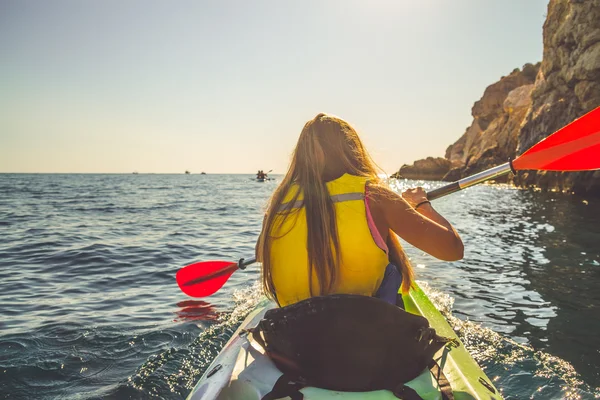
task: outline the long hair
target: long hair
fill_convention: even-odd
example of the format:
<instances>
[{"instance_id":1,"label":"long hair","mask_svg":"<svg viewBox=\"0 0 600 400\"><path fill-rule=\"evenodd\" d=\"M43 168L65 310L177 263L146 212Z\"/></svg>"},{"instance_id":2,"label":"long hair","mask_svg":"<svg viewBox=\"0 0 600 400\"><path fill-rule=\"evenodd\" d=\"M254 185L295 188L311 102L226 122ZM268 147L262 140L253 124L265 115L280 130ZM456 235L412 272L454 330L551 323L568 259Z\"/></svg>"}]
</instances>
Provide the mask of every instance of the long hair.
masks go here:
<instances>
[{"instance_id":1,"label":"long hair","mask_svg":"<svg viewBox=\"0 0 600 400\"><path fill-rule=\"evenodd\" d=\"M311 296L317 295L313 292L313 274L317 277L320 296L330 294L335 288L340 263L339 242L335 210L326 185L326 178L336 178L345 173L369 178L369 188L371 192L384 184L377 175L378 169L363 145L356 131L345 121L337 117L321 113L305 124L293 154L289 169L269 201L257 254L262 263L262 283L265 294L272 299L276 299L270 255L272 240L285 234L281 229L284 220L294 217L298 210L289 208L282 212L280 207L294 184L299 187L290 200L291 204L296 203L301 193L303 196L302 204L305 208L308 237L307 246L309 269L309 283ZM388 237L389 258L399 269L403 277L402 292L407 293L413 284L414 278L410 263L395 234L390 230Z\"/></svg>"}]
</instances>

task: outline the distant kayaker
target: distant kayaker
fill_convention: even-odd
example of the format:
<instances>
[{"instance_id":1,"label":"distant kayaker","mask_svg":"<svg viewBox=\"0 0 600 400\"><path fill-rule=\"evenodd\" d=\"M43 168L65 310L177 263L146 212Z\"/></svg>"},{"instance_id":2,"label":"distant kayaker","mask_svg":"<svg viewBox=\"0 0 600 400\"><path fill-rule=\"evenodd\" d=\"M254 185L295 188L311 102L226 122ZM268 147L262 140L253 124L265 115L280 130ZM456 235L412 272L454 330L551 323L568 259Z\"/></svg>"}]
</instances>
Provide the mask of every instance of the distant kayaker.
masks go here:
<instances>
[{"instance_id":1,"label":"distant kayaker","mask_svg":"<svg viewBox=\"0 0 600 400\"><path fill-rule=\"evenodd\" d=\"M338 293L377 296L391 303L401 305L401 296L396 296L401 286L403 294L408 292L413 282L413 269L398 240L397 235L414 246L437 258L448 261L460 260L463 256L463 243L453 226L432 207L423 188L410 189L400 195L392 191L378 176L376 166L367 152L354 128L341 118L321 113L305 124L295 149L289 169L271 197L256 250L257 257L262 263L262 283L266 294L284 306L315 296Z\"/></svg>"},{"instance_id":2,"label":"distant kayaker","mask_svg":"<svg viewBox=\"0 0 600 400\"><path fill-rule=\"evenodd\" d=\"M266 174L261 170L260 169L257 173L257 178L258 180L262 180L266 178Z\"/></svg>"}]
</instances>

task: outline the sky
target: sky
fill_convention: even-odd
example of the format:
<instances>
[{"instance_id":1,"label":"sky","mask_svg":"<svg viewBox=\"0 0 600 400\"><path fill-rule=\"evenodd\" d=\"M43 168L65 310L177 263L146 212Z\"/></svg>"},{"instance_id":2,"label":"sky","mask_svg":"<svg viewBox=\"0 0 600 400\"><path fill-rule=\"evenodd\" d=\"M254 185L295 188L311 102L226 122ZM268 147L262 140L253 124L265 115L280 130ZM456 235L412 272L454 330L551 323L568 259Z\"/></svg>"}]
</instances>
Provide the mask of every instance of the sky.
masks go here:
<instances>
[{"instance_id":1,"label":"sky","mask_svg":"<svg viewBox=\"0 0 600 400\"><path fill-rule=\"evenodd\" d=\"M471 122L471 108L488 86L528 62L534 63L542 59L542 29L548 0L273 0L171 1L139 0L66 1L0 0L0 172L91 173L181 173L188 169L193 173L252 173L261 169L283 174L304 123L320 112L335 114L354 125L378 165L391 174L403 164L429 156L443 156L446 148L460 137Z\"/></svg>"}]
</instances>

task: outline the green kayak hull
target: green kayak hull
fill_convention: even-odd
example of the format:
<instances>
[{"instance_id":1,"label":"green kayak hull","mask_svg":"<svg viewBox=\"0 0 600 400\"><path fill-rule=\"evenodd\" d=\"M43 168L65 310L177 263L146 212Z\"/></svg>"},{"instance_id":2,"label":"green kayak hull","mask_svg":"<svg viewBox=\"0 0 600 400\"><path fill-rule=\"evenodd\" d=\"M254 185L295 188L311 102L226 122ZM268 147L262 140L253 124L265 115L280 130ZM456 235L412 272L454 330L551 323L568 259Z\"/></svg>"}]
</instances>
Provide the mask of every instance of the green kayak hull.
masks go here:
<instances>
[{"instance_id":1,"label":"green kayak hull","mask_svg":"<svg viewBox=\"0 0 600 400\"><path fill-rule=\"evenodd\" d=\"M275 307L275 304L264 299L248 316L199 380L190 394L188 400L210 399L233 400L259 400L272 389L273 385L281 373L264 353L261 347L246 336L243 330L256 326L268 309ZM421 289L417 286L410 294L404 296L405 310L426 318L439 335L456 339L460 345L450 345L440 350L435 357L451 385L456 400L467 399L502 399L502 396L464 347L446 320ZM306 400L323 400L327 399L352 400L364 399L371 400L397 399L390 391L384 390L368 392L340 392L310 387L301 390ZM417 378L405 384L413 388L423 399L441 399L439 388L430 371L426 370Z\"/></svg>"}]
</instances>

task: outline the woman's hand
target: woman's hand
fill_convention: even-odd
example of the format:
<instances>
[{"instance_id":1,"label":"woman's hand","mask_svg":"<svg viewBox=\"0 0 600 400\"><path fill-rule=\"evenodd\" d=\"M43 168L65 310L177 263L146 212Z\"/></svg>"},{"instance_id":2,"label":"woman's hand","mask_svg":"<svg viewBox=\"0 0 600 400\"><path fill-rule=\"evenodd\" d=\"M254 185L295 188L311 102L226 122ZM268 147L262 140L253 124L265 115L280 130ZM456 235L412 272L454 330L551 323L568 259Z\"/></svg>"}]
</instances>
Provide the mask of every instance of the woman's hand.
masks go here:
<instances>
[{"instance_id":1,"label":"woman's hand","mask_svg":"<svg viewBox=\"0 0 600 400\"><path fill-rule=\"evenodd\" d=\"M420 203L427 200L427 195L425 191L421 186L416 188L407 190L402 193L402 198L408 202L413 208Z\"/></svg>"},{"instance_id":2,"label":"woman's hand","mask_svg":"<svg viewBox=\"0 0 600 400\"><path fill-rule=\"evenodd\" d=\"M405 191L401 196L388 189L382 189L378 192L374 191L376 197L370 205L374 205L375 209L383 214L389 228L407 242L437 258L447 261L453 261L461 259L464 254L464 247L459 235L449 222L434 210L430 205L417 208L413 208L421 202L426 201L426 193L422 187Z\"/></svg>"}]
</instances>

